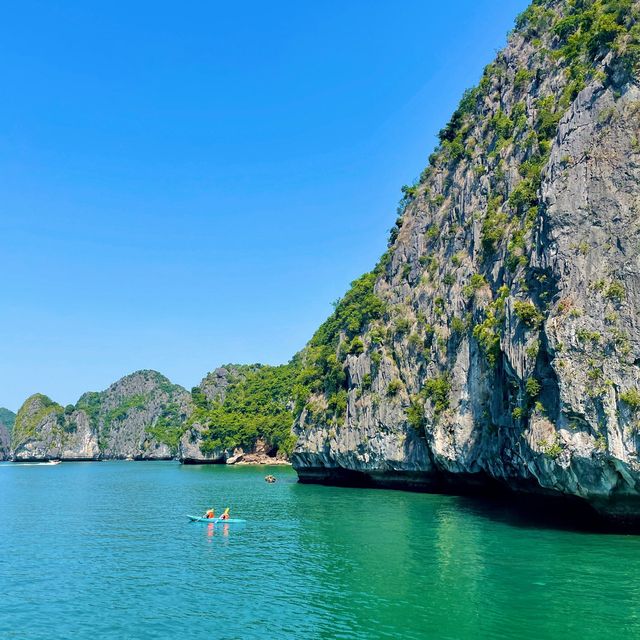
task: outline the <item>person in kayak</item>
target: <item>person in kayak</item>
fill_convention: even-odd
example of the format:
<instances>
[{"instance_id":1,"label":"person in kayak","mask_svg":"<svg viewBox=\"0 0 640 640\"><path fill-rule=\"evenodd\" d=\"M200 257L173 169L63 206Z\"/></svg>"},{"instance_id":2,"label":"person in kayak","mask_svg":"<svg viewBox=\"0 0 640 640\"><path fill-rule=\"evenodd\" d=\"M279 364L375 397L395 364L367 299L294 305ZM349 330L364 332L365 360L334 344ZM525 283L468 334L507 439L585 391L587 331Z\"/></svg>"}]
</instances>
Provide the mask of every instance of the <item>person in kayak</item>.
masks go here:
<instances>
[{"instance_id":1,"label":"person in kayak","mask_svg":"<svg viewBox=\"0 0 640 640\"><path fill-rule=\"evenodd\" d=\"M213 508L211 508L207 510L204 517L208 519L212 519L215 518L215 513Z\"/></svg>"},{"instance_id":2,"label":"person in kayak","mask_svg":"<svg viewBox=\"0 0 640 640\"><path fill-rule=\"evenodd\" d=\"M220 517L221 520L228 520L230 516L229 515L230 508L227 507L224 511L222 515Z\"/></svg>"}]
</instances>

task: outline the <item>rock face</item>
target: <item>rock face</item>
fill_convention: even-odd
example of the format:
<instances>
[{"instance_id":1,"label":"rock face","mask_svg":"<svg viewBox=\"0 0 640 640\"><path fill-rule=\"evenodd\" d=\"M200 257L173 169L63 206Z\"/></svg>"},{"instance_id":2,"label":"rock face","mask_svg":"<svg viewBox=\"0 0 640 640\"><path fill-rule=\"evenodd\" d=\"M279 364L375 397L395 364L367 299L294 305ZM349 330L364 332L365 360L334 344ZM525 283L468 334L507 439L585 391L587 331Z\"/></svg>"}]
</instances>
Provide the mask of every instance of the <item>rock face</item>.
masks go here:
<instances>
[{"instance_id":1,"label":"rock face","mask_svg":"<svg viewBox=\"0 0 640 640\"><path fill-rule=\"evenodd\" d=\"M274 452L272 447L264 440L258 439L251 451L245 452L243 448L235 448L232 455L226 458L226 464L251 465L259 464L260 465L286 465L290 464L287 457L283 454L278 452Z\"/></svg>"},{"instance_id":2,"label":"rock face","mask_svg":"<svg viewBox=\"0 0 640 640\"><path fill-rule=\"evenodd\" d=\"M17 460L92 460L122 458L145 459L170 459L176 455L178 438L182 434L184 421L191 411L191 396L185 389L173 384L159 373L152 371L139 371L121 379L102 392L86 392L76 404L64 408L39 393L26 400L18 413L12 436L12 459Z\"/></svg>"},{"instance_id":3,"label":"rock face","mask_svg":"<svg viewBox=\"0 0 640 640\"><path fill-rule=\"evenodd\" d=\"M201 446L203 439L202 434L205 428L199 422L195 422L189 426L180 439L179 448L179 461L184 464L223 464L233 456L233 451L220 447L209 450L202 451ZM226 391L232 378L241 375L236 367L228 365L216 369L205 376L197 388L202 394L206 401L222 402L226 395Z\"/></svg>"},{"instance_id":4,"label":"rock face","mask_svg":"<svg viewBox=\"0 0 640 640\"><path fill-rule=\"evenodd\" d=\"M16 414L5 408L0 408L0 461L8 459L10 454L10 443L11 433L15 420Z\"/></svg>"},{"instance_id":5,"label":"rock face","mask_svg":"<svg viewBox=\"0 0 640 640\"><path fill-rule=\"evenodd\" d=\"M4 424L0 424L0 461L8 459L10 452L10 434L7 428Z\"/></svg>"},{"instance_id":6,"label":"rock face","mask_svg":"<svg viewBox=\"0 0 640 640\"><path fill-rule=\"evenodd\" d=\"M234 365L230 364L217 368L205 376L198 387L208 401L222 402L226 395L227 390L232 380L244 378L247 370L250 370L256 367Z\"/></svg>"},{"instance_id":7,"label":"rock face","mask_svg":"<svg viewBox=\"0 0 640 640\"><path fill-rule=\"evenodd\" d=\"M373 292L385 307L380 313L370 313L362 329L344 324L334 348L345 379L338 391L315 390L296 421L297 444L292 460L302 482L358 482L430 490L501 487L529 493L582 499L609 518L640 519L640 176L640 89L637 75L639 2L627 2L620 14L594 8L591 18L573 2L535 3L519 20L506 48L486 70L479 88L466 94L419 183L405 190L404 211L392 233L389 250L374 272ZM344 393L345 409L330 409Z\"/></svg>"},{"instance_id":8,"label":"rock face","mask_svg":"<svg viewBox=\"0 0 640 640\"><path fill-rule=\"evenodd\" d=\"M70 413L65 413L65 409L43 394L34 394L25 401L18 412L12 435L12 458L18 461L37 461L62 458L66 454L73 459L90 459L97 456L98 452L96 438L86 421L80 424L70 421Z\"/></svg>"}]
</instances>

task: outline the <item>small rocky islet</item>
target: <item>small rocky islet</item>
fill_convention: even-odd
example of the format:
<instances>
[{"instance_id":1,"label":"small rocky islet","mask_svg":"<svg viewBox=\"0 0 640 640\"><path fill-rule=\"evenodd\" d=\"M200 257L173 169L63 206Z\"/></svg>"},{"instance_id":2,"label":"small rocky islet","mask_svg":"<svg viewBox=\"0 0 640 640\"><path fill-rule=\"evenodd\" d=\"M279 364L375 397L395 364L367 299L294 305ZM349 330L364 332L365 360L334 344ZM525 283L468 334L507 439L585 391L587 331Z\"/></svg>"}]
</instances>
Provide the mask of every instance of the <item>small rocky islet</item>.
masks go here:
<instances>
[{"instance_id":1,"label":"small rocky islet","mask_svg":"<svg viewBox=\"0 0 640 640\"><path fill-rule=\"evenodd\" d=\"M62 407L40 393L30 397L19 410L11 429L0 417L0 453L13 460L62 459L179 459L185 463L224 462L250 458L291 460L302 481L369 485L437 491L491 491L498 487L519 493L580 501L611 520L640 522L640 124L640 1L581 2L576 0L536 0L518 19L506 46L486 69L478 86L466 92L418 181L405 187L387 250L373 271L357 279L304 349L283 366L227 365L212 372L190 392L152 371L141 371L121 379L103 392L83 394L76 405Z\"/></svg>"}]
</instances>

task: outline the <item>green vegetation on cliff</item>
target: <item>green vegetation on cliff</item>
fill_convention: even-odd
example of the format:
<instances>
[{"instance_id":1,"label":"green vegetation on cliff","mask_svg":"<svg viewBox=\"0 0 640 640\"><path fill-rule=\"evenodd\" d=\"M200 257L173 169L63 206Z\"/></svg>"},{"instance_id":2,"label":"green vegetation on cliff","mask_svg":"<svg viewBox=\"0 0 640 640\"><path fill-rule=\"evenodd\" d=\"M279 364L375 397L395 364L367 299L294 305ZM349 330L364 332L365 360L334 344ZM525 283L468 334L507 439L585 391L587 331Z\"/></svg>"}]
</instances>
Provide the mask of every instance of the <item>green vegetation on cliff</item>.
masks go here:
<instances>
[{"instance_id":1,"label":"green vegetation on cliff","mask_svg":"<svg viewBox=\"0 0 640 640\"><path fill-rule=\"evenodd\" d=\"M436 415L447 408L448 389L444 383L433 389L434 380L446 380L449 366L436 355L447 347L447 341L413 309L403 310L404 301L390 311L375 292L377 281L386 279L392 289L399 286L394 277L415 287L418 282L433 286L440 266L437 253L468 220L456 220L447 233L436 224L437 214L454 194L455 172L469 166L477 178L487 181L486 206L472 218L480 220L482 272L474 274L464 286L469 322L450 321L451 339L457 339L468 330L492 369L499 362L506 318L505 301L511 296L513 310L523 327L534 334L546 317L553 287L546 276L529 267L533 230L541 210L540 193L542 174L561 120L580 91L590 82L601 81L605 87L637 72L640 66L640 14L633 0L535 0L516 20L515 30L533 50L526 67L512 70L502 55L486 67L478 87L467 90L448 124L439 132L439 142L417 184L401 187L403 195L389 241L389 249L374 272L354 281L330 318L317 331L302 354L302 365L296 388L296 412L306 406L317 424L342 418L347 405L348 386L345 357L368 351L374 369L385 351L389 357L397 358L395 339L408 335L408 344L428 362L434 361L441 373L435 379L423 379L423 390L410 401L411 423L422 423L420 401L431 400ZM398 264L392 260L405 220L405 211L415 203L432 215L424 233L426 249L418 259L425 271L421 280L415 276L416 263ZM428 290L424 296L433 300L435 316L446 318L445 299ZM560 69L560 82L545 87L544 78ZM442 275L442 283L450 287L457 283L454 272ZM495 261L503 260L508 268L495 279ZM617 287L610 299L624 300L624 289ZM452 252L451 264L461 266L461 254ZM515 176L507 174L507 161L515 161ZM391 381L388 396L398 396L395 381ZM369 323L381 319L365 338ZM390 316L394 326L384 329ZM484 297L475 300L480 288ZM503 101L505 91L513 95Z\"/></svg>"},{"instance_id":2,"label":"green vegetation on cliff","mask_svg":"<svg viewBox=\"0 0 640 640\"><path fill-rule=\"evenodd\" d=\"M296 414L300 412L312 393L324 393L327 398L326 419L336 418L342 415L346 407L346 376L344 370L344 361L347 355L357 355L363 352L364 346L361 336L371 321L381 318L387 307L374 291L374 285L386 258L381 261L375 271L365 274L351 283L351 287L343 297L335 303L334 312L318 329L303 352L294 362L300 361L294 390Z\"/></svg>"},{"instance_id":3,"label":"green vegetation on cliff","mask_svg":"<svg viewBox=\"0 0 640 640\"><path fill-rule=\"evenodd\" d=\"M198 423L204 428L200 447L203 453L210 453L217 449L232 449L236 447L251 449L258 439L264 440L270 447L287 454L291 452L295 440L291 432L293 422L292 403L292 392L299 369L298 363L295 359L291 363L279 366L256 365L228 366L234 372L230 374L223 401L209 401L198 386L191 391L195 406L189 424Z\"/></svg>"},{"instance_id":4,"label":"green vegetation on cliff","mask_svg":"<svg viewBox=\"0 0 640 640\"><path fill-rule=\"evenodd\" d=\"M17 414L11 436L12 447L38 436L38 428L50 415L55 414L56 418L64 414L64 408L45 395L37 393L29 397L23 404Z\"/></svg>"},{"instance_id":5,"label":"green vegetation on cliff","mask_svg":"<svg viewBox=\"0 0 640 640\"><path fill-rule=\"evenodd\" d=\"M161 413L153 424L147 428L147 433L157 441L168 445L173 455L177 454L180 439L186 429L186 415L181 407L175 402L169 402L163 409Z\"/></svg>"},{"instance_id":6,"label":"green vegetation on cliff","mask_svg":"<svg viewBox=\"0 0 640 640\"><path fill-rule=\"evenodd\" d=\"M0 424L4 425L10 433L13 428L16 418L16 414L6 408L0 407Z\"/></svg>"}]
</instances>

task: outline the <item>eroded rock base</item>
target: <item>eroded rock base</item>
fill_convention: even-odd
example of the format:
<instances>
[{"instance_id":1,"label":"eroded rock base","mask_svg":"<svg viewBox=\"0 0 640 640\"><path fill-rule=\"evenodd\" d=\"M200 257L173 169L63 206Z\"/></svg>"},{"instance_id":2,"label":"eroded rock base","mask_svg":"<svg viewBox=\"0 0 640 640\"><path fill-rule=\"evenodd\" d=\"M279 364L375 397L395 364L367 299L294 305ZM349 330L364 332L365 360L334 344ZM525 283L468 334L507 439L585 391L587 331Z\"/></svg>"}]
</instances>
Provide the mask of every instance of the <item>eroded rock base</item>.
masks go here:
<instances>
[{"instance_id":1,"label":"eroded rock base","mask_svg":"<svg viewBox=\"0 0 640 640\"><path fill-rule=\"evenodd\" d=\"M523 483L517 487L508 486L484 474L451 474L444 472L430 473L394 471L380 472L376 471L366 472L340 468L310 467L297 469L299 483L344 487L398 490L459 496L465 498L464 507L483 515L519 526L547 526L557 528L604 532L640 533L640 519L637 515L640 505L636 501L632 504L626 499L604 501L602 505L549 490L543 490L534 484Z\"/></svg>"}]
</instances>

